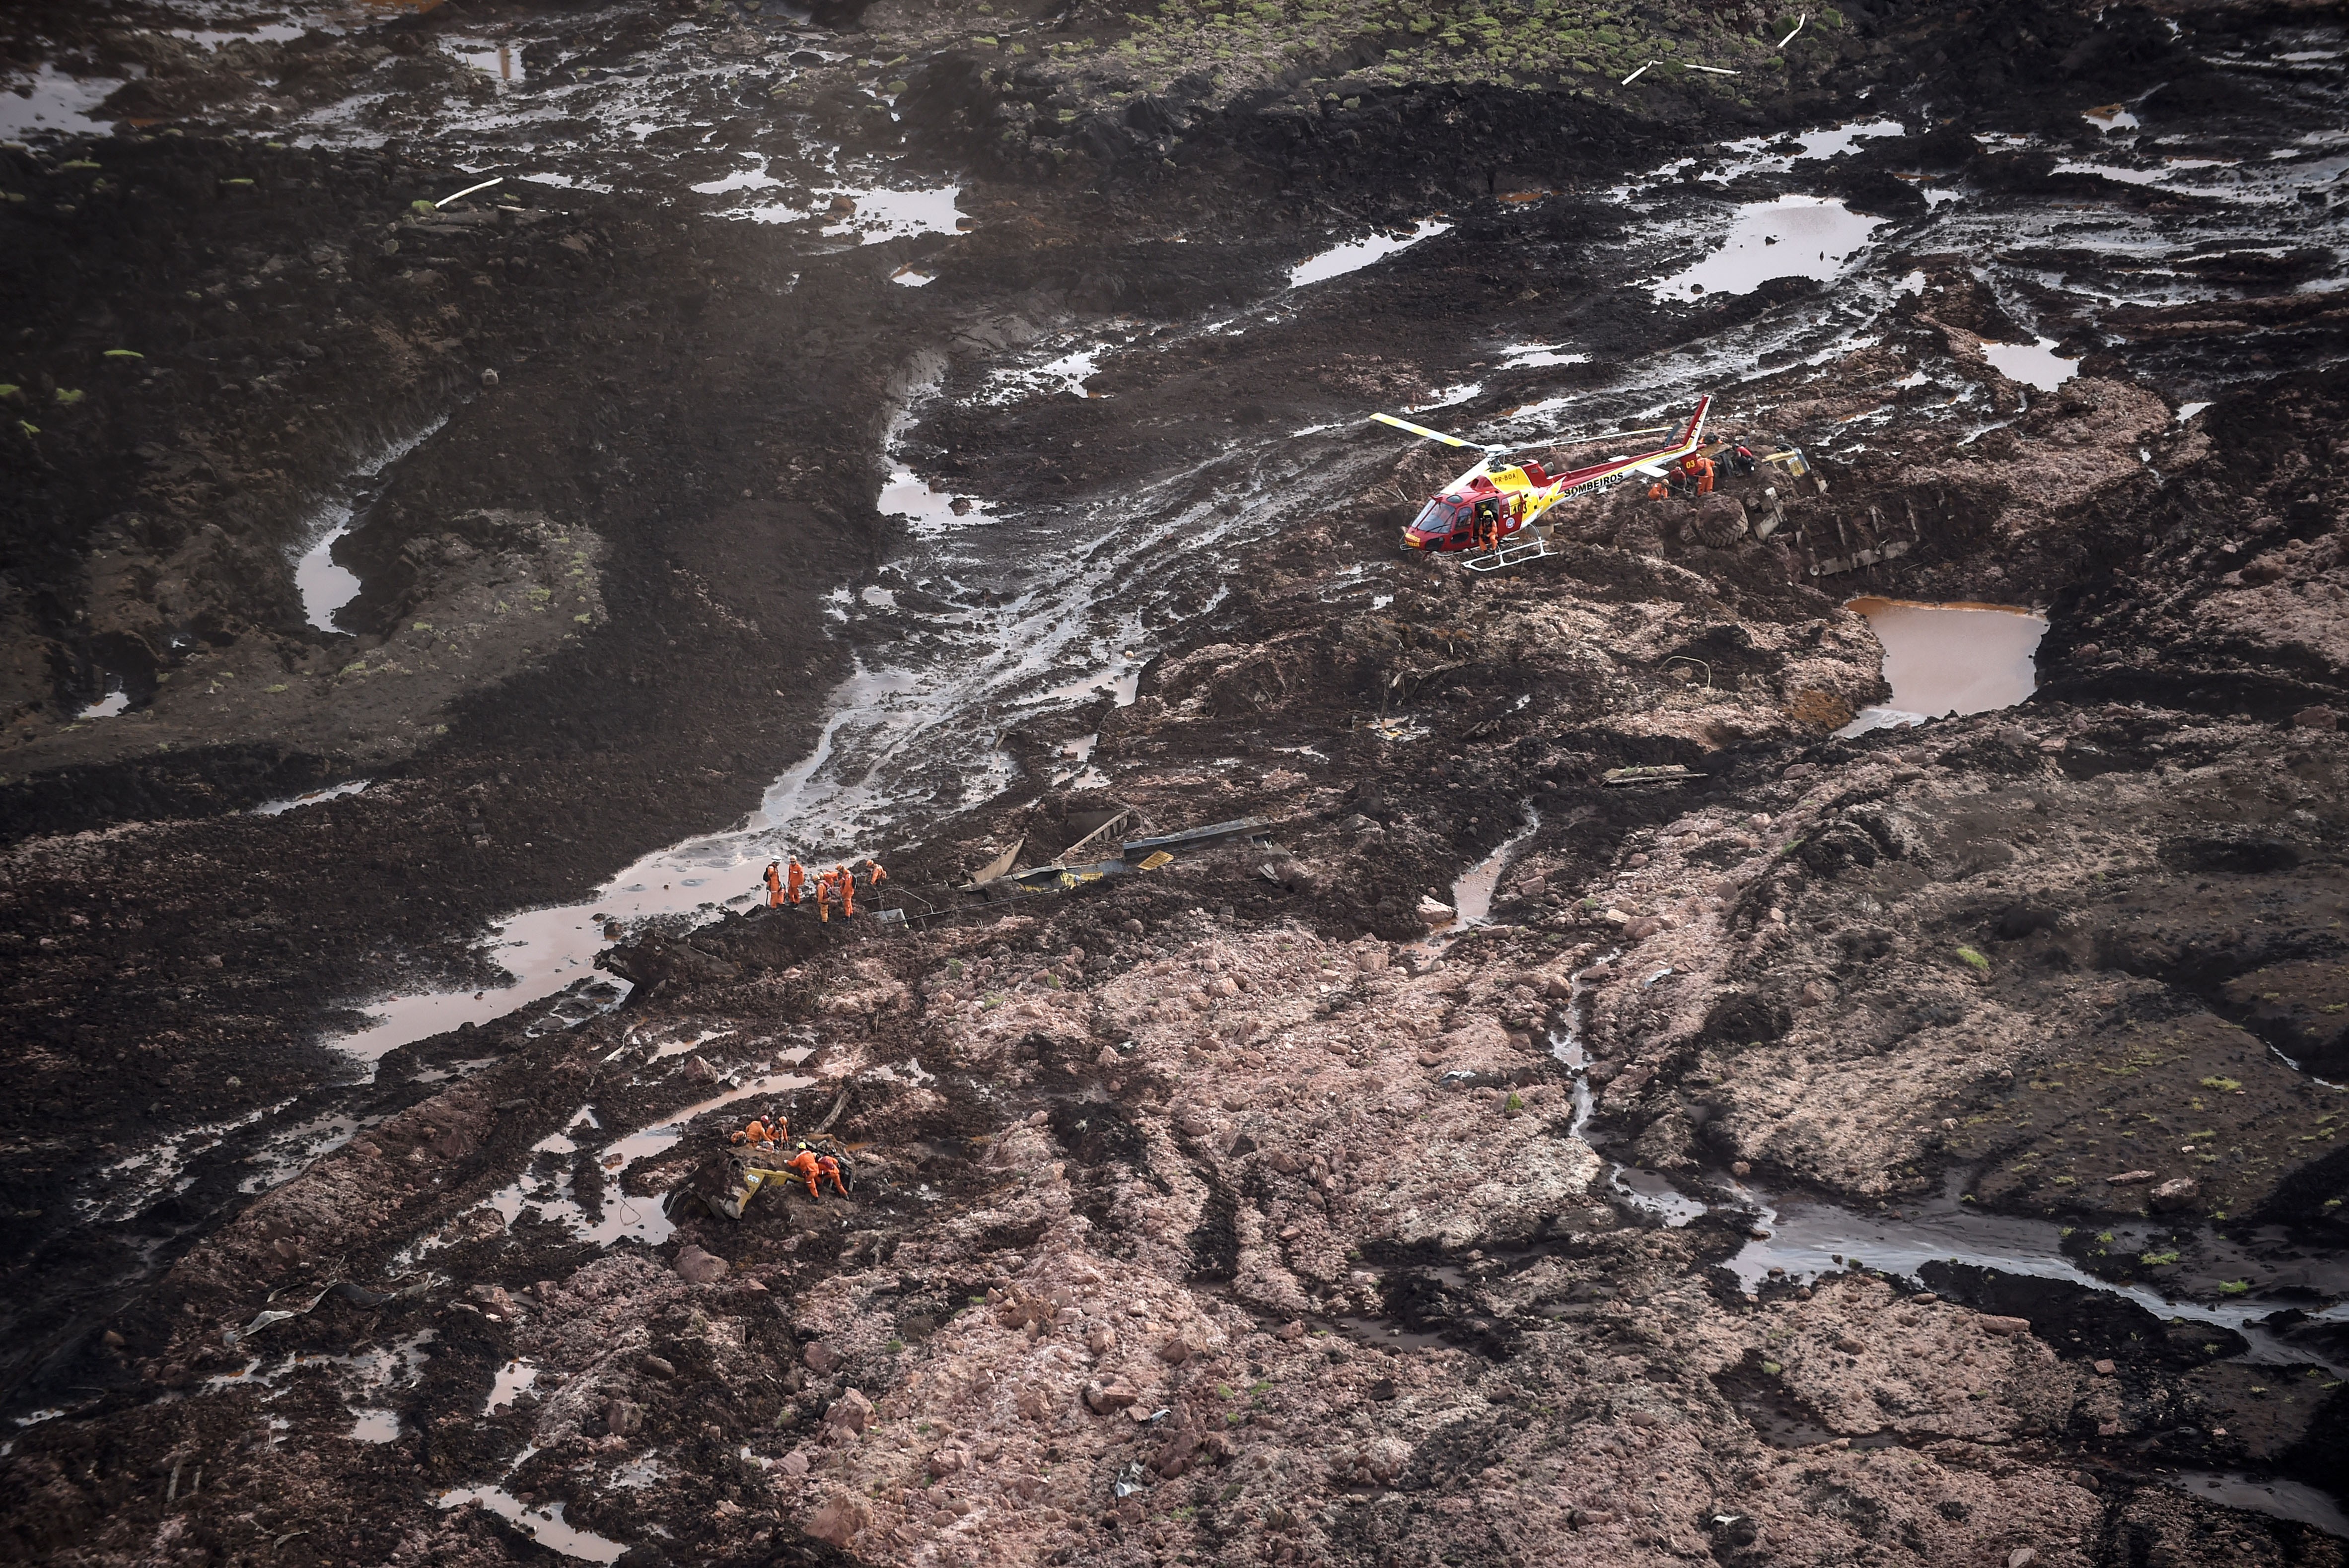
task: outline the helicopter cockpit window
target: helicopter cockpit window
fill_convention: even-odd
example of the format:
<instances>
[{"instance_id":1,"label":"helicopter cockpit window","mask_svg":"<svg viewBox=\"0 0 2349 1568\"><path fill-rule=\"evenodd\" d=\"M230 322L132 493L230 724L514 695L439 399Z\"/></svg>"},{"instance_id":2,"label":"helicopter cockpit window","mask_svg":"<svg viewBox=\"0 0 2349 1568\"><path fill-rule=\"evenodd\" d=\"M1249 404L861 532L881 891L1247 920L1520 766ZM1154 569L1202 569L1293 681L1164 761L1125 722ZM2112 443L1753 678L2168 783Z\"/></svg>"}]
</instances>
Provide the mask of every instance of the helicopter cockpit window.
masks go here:
<instances>
[{"instance_id":1,"label":"helicopter cockpit window","mask_svg":"<svg viewBox=\"0 0 2349 1568\"><path fill-rule=\"evenodd\" d=\"M1446 534L1455 531L1464 523L1467 511L1465 503L1454 503L1440 499L1429 502L1413 523L1413 528L1423 534Z\"/></svg>"}]
</instances>

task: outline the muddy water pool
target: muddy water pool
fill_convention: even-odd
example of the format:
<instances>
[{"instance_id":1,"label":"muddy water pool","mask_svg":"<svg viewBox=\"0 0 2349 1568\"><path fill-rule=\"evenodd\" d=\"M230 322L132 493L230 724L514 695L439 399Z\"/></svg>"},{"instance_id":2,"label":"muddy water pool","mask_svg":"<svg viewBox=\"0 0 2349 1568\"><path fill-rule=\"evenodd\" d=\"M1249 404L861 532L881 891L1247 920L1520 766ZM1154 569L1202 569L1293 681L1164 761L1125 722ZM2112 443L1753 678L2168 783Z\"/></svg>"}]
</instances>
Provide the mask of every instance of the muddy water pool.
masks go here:
<instances>
[{"instance_id":1,"label":"muddy water pool","mask_svg":"<svg viewBox=\"0 0 2349 1568\"><path fill-rule=\"evenodd\" d=\"M1424 240L1449 232L1451 223L1430 218L1417 222L1410 232L1372 235L1368 238L1334 246L1292 267L1288 287L1299 288L1327 281L1365 268Z\"/></svg>"},{"instance_id":2,"label":"muddy water pool","mask_svg":"<svg viewBox=\"0 0 2349 1568\"><path fill-rule=\"evenodd\" d=\"M1876 728L1920 724L1936 717L1994 711L2023 703L2036 687L2035 652L2049 625L2044 615L2018 607L1974 603L1926 603L1862 596L1845 606L1866 616L1884 649L1883 673L1893 692L1890 706L1865 709L1840 733L1851 737Z\"/></svg>"},{"instance_id":3,"label":"muddy water pool","mask_svg":"<svg viewBox=\"0 0 2349 1568\"><path fill-rule=\"evenodd\" d=\"M390 440L358 463L336 494L325 501L303 531L295 562L295 583L308 621L322 631L338 631L334 619L363 589L360 578L334 559L334 549L350 531L388 471L446 425L449 417L444 413L411 434Z\"/></svg>"},{"instance_id":4,"label":"muddy water pool","mask_svg":"<svg viewBox=\"0 0 2349 1568\"><path fill-rule=\"evenodd\" d=\"M1503 872L1515 851L1537 831L1541 822L1538 813L1529 810L1526 824L1452 882L1453 907L1456 913L1453 930L1464 930L1485 923Z\"/></svg>"},{"instance_id":5,"label":"muddy water pool","mask_svg":"<svg viewBox=\"0 0 2349 1568\"><path fill-rule=\"evenodd\" d=\"M2158 1475L2160 1482L2204 1501L2302 1522L2339 1538L2349 1539L2349 1516L2330 1495L2306 1483L2242 1472L2175 1471Z\"/></svg>"},{"instance_id":6,"label":"muddy water pool","mask_svg":"<svg viewBox=\"0 0 2349 1568\"><path fill-rule=\"evenodd\" d=\"M1659 300L1691 300L1709 294L1747 294L1774 278L1793 277L1830 280L1838 276L1885 221L1854 213L1838 199L1791 194L1736 209L1721 246L1691 266L1652 285Z\"/></svg>"}]
</instances>

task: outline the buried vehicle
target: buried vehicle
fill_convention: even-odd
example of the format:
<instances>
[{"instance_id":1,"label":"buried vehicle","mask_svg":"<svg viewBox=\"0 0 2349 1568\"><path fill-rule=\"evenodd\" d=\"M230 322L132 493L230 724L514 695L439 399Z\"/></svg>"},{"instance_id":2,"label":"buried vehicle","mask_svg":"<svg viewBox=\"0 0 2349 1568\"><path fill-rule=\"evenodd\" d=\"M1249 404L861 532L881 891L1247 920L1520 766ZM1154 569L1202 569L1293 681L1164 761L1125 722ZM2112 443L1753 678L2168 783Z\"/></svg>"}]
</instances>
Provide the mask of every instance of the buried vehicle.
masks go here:
<instances>
[{"instance_id":1,"label":"buried vehicle","mask_svg":"<svg viewBox=\"0 0 2349 1568\"><path fill-rule=\"evenodd\" d=\"M811 1199L821 1202L821 1183L827 1182L844 1199L854 1183L853 1163L847 1150L831 1136L820 1134L792 1142L788 1148L777 1143L744 1142L712 1155L666 1196L663 1211L674 1221L698 1206L713 1214L740 1222L750 1203L770 1182L785 1187L804 1180Z\"/></svg>"}]
</instances>

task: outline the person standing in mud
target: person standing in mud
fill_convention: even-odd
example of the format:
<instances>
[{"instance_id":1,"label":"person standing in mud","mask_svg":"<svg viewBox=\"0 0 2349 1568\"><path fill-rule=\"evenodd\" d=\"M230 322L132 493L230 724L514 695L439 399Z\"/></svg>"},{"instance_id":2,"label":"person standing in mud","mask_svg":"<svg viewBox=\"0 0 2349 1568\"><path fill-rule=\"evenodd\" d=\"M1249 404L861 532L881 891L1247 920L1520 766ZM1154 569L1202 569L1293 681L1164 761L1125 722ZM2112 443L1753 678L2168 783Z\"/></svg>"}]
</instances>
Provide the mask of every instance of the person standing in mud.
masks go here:
<instances>
[{"instance_id":1,"label":"person standing in mud","mask_svg":"<svg viewBox=\"0 0 2349 1568\"><path fill-rule=\"evenodd\" d=\"M815 896L821 922L828 923L830 919L830 909L836 894L836 885L833 873L826 872L818 877L815 888Z\"/></svg>"},{"instance_id":2,"label":"person standing in mud","mask_svg":"<svg viewBox=\"0 0 2349 1568\"><path fill-rule=\"evenodd\" d=\"M780 862L771 860L765 870L763 879L768 891L768 908L781 907L784 901L783 888Z\"/></svg>"},{"instance_id":3,"label":"person standing in mud","mask_svg":"<svg viewBox=\"0 0 2349 1568\"><path fill-rule=\"evenodd\" d=\"M843 919L853 919L854 882L854 873L843 864L836 866L833 874L841 892Z\"/></svg>"},{"instance_id":4,"label":"person standing in mud","mask_svg":"<svg viewBox=\"0 0 2349 1568\"><path fill-rule=\"evenodd\" d=\"M802 903L806 872L794 855L789 859L785 879L787 903L795 907Z\"/></svg>"}]
</instances>

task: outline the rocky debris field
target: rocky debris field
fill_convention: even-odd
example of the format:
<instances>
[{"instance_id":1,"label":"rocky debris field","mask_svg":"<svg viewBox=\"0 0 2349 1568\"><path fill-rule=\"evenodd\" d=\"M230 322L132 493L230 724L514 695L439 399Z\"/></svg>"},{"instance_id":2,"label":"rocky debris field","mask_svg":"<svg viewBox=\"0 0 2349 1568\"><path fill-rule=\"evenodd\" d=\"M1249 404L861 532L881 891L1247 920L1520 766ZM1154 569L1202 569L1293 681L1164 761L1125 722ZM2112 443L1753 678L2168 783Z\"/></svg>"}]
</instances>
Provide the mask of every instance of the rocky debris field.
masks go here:
<instances>
[{"instance_id":1,"label":"rocky debris field","mask_svg":"<svg viewBox=\"0 0 2349 1568\"><path fill-rule=\"evenodd\" d=\"M0 995L14 1050L0 1119L9 1292L0 1556L65 1563L1726 1563L2322 1564L2343 1561L2344 1090L2344 573L2340 27L2314 12L1828 10L1670 8L1006 10L883 3L802 13L750 5L15 8L7 18L5 431ZM1395 534L1464 458L1361 425L1381 407L1477 437L1589 440L1679 418L1708 391L1717 430L1807 457L1679 500L1625 487L1560 508L1544 556L1491 577L1394 550ZM2028 699L1901 728L1902 655L1857 599L2038 610ZM772 1180L735 1222L715 1212L731 1130L772 1110L843 1152L848 1193ZM781 849L889 865L854 923L757 907L756 868ZM558 945L554 995L437 1034L395 1004L496 989L539 961ZM655 916L617 915L630 862L688 887ZM1119 843L1217 824L1157 861Z\"/></svg>"}]
</instances>

